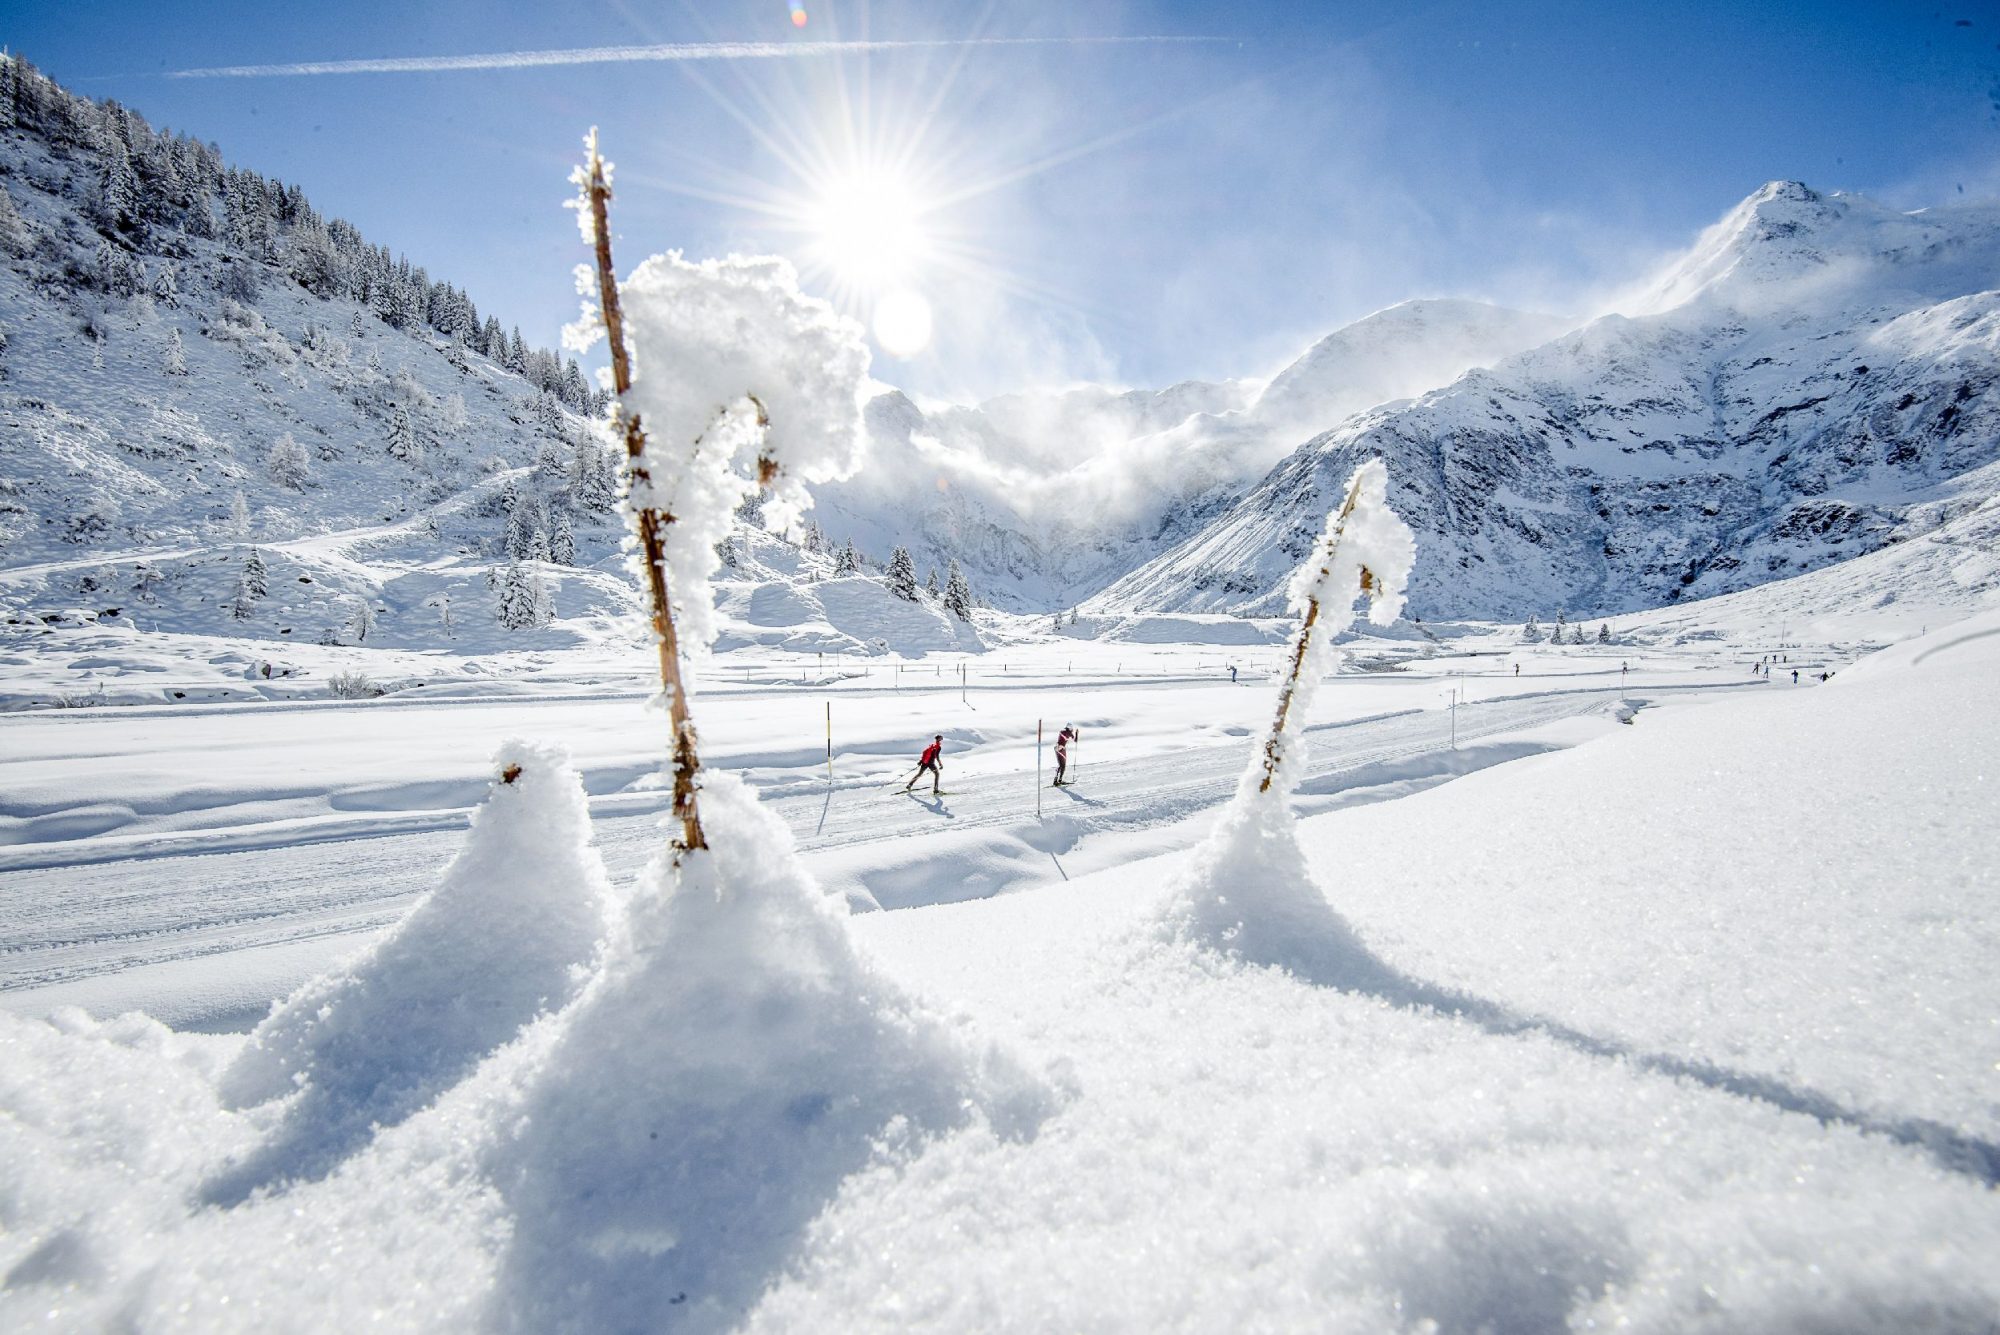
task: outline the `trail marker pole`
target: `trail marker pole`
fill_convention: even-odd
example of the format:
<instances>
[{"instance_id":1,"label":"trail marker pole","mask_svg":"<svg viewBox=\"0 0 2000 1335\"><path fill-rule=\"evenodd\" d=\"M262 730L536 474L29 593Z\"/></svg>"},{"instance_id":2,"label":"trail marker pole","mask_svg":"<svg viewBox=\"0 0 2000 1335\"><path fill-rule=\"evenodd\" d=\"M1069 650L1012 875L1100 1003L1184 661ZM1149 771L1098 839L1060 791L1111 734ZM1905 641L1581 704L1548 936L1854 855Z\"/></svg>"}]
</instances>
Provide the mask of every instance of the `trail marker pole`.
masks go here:
<instances>
[{"instance_id":1,"label":"trail marker pole","mask_svg":"<svg viewBox=\"0 0 2000 1335\"><path fill-rule=\"evenodd\" d=\"M1042 814L1042 799L1040 778L1042 771L1043 737L1044 721L1039 718L1037 723L1036 778L1036 813L1039 821Z\"/></svg>"},{"instance_id":2,"label":"trail marker pole","mask_svg":"<svg viewBox=\"0 0 2000 1335\"><path fill-rule=\"evenodd\" d=\"M828 781L831 786L833 779L833 772L831 750L831 704L829 699L826 703L826 760Z\"/></svg>"}]
</instances>

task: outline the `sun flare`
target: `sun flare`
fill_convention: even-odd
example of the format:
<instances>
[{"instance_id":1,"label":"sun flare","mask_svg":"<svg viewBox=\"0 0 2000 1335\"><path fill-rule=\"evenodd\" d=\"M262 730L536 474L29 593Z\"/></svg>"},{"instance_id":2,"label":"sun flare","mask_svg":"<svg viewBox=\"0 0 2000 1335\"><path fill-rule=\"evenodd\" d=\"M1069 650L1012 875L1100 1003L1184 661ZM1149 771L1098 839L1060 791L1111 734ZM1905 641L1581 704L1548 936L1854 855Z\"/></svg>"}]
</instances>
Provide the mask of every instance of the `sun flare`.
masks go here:
<instances>
[{"instance_id":1,"label":"sun flare","mask_svg":"<svg viewBox=\"0 0 2000 1335\"><path fill-rule=\"evenodd\" d=\"M887 173L860 170L825 183L808 209L814 257L839 282L861 294L876 294L908 281L925 260L930 245L922 223L926 208L906 181Z\"/></svg>"}]
</instances>

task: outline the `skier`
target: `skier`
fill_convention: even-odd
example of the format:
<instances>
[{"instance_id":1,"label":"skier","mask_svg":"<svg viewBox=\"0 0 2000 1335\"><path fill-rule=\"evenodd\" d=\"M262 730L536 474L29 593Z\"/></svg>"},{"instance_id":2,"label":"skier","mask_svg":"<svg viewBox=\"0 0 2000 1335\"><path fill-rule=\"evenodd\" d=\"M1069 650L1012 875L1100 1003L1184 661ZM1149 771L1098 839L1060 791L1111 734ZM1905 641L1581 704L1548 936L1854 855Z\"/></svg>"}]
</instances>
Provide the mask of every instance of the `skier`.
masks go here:
<instances>
[{"instance_id":1,"label":"skier","mask_svg":"<svg viewBox=\"0 0 2000 1335\"><path fill-rule=\"evenodd\" d=\"M1073 727L1067 724L1059 733L1055 745L1056 774L1052 786L1063 786L1065 782L1064 776L1068 761L1068 745L1077 735Z\"/></svg>"},{"instance_id":2,"label":"skier","mask_svg":"<svg viewBox=\"0 0 2000 1335\"><path fill-rule=\"evenodd\" d=\"M1520 674L1520 664L1517 662L1513 664L1513 674L1517 679Z\"/></svg>"},{"instance_id":3,"label":"skier","mask_svg":"<svg viewBox=\"0 0 2000 1335\"><path fill-rule=\"evenodd\" d=\"M933 776L933 794L940 794L942 734L934 736L934 742L922 752L917 770L906 785L904 791L909 793L915 783L927 769Z\"/></svg>"},{"instance_id":4,"label":"skier","mask_svg":"<svg viewBox=\"0 0 2000 1335\"><path fill-rule=\"evenodd\" d=\"M1798 684L1799 678L1799 674L1797 669L1792 669L1791 673L1793 684Z\"/></svg>"},{"instance_id":5,"label":"skier","mask_svg":"<svg viewBox=\"0 0 2000 1335\"><path fill-rule=\"evenodd\" d=\"M1232 684L1237 684L1237 665L1231 664L1229 670Z\"/></svg>"}]
</instances>

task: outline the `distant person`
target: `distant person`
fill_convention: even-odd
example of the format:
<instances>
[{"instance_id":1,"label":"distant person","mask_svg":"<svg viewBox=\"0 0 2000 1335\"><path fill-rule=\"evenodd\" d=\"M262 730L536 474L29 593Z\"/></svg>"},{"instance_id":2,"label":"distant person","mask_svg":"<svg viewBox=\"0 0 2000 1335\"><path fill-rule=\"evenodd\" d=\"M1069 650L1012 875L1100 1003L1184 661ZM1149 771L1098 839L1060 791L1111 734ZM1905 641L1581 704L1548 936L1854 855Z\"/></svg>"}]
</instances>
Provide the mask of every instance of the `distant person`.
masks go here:
<instances>
[{"instance_id":1,"label":"distant person","mask_svg":"<svg viewBox=\"0 0 2000 1335\"><path fill-rule=\"evenodd\" d=\"M933 743L922 752L917 769L905 787L905 792L911 791L915 782L927 771L933 776L933 794L941 794L941 762L942 734L934 736Z\"/></svg>"},{"instance_id":2,"label":"distant person","mask_svg":"<svg viewBox=\"0 0 2000 1335\"><path fill-rule=\"evenodd\" d=\"M1520 665L1517 661L1513 666L1513 674L1517 679L1520 674Z\"/></svg>"},{"instance_id":3,"label":"distant person","mask_svg":"<svg viewBox=\"0 0 2000 1335\"><path fill-rule=\"evenodd\" d=\"M1068 763L1068 750L1070 742L1077 737L1076 729L1066 724L1059 733L1055 743L1055 753L1056 773L1052 786L1063 786L1065 782L1065 775ZM1235 671L1232 666L1232 678Z\"/></svg>"},{"instance_id":4,"label":"distant person","mask_svg":"<svg viewBox=\"0 0 2000 1335\"><path fill-rule=\"evenodd\" d=\"M1238 673L1236 665L1231 664L1229 668L1231 683L1236 685L1237 681Z\"/></svg>"},{"instance_id":5,"label":"distant person","mask_svg":"<svg viewBox=\"0 0 2000 1335\"><path fill-rule=\"evenodd\" d=\"M1792 680L1794 684L1798 684L1799 678L1799 674L1797 669L1792 669L1791 672Z\"/></svg>"}]
</instances>

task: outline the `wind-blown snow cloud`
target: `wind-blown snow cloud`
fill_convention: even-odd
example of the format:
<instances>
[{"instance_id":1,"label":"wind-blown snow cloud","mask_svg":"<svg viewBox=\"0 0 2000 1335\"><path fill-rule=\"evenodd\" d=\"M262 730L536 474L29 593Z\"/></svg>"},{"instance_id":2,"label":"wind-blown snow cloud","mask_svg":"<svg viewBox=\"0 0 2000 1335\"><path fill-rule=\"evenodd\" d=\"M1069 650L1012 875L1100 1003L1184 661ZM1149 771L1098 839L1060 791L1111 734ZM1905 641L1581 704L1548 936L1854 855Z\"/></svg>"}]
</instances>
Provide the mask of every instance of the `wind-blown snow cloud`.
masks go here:
<instances>
[{"instance_id":1,"label":"wind-blown snow cloud","mask_svg":"<svg viewBox=\"0 0 2000 1335\"><path fill-rule=\"evenodd\" d=\"M1095 37L991 37L920 40L854 40L798 42L720 42L674 43L432 56L394 57L197 68L167 72L170 78L269 77L480 70L614 63L793 59L903 50L1038 46L1090 46L1212 43L1229 39L1208 36L1138 35Z\"/></svg>"}]
</instances>

